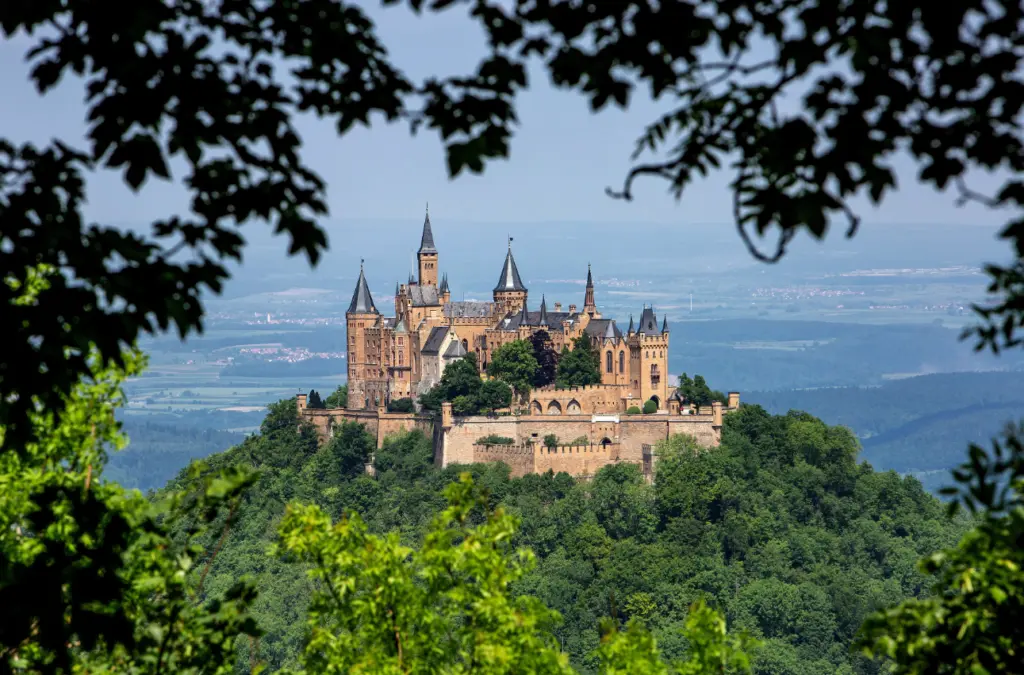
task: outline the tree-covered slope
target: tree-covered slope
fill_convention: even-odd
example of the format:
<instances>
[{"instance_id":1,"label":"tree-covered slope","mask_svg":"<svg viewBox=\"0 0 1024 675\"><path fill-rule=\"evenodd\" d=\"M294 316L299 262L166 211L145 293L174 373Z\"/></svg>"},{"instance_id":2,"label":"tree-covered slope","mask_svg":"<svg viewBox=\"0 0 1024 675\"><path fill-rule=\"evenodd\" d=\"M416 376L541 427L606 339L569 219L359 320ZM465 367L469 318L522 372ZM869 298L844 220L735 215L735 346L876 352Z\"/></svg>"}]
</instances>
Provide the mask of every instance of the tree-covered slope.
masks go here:
<instances>
[{"instance_id":1,"label":"tree-covered slope","mask_svg":"<svg viewBox=\"0 0 1024 675\"><path fill-rule=\"evenodd\" d=\"M850 432L803 414L771 416L757 406L748 406L728 416L721 448L699 453L681 436L661 445L656 483L647 486L635 466L609 466L589 482L578 482L563 473L511 479L503 465L471 466L476 481L489 489L493 504L502 504L522 519L516 542L535 550L540 565L521 582L519 591L535 595L564 616L555 636L578 667L592 672L600 618L639 619L651 628L666 656L680 656L686 648L680 629L692 602L703 597L725 612L733 629L745 628L767 641L756 657L756 672L765 674L876 673L878 665L850 652L851 639L868 611L923 593L928 583L914 565L918 559L956 541L963 528L945 519L942 508L916 481L856 464L857 442ZM374 450L372 438L355 425L343 425L332 441L318 449L312 430L299 432L292 401L273 404L259 434L209 460L214 467L245 464L263 473L225 528L212 528L209 550L214 550L221 531L228 532L204 583L204 592L217 593L245 574L255 575L261 592L255 611L267 634L257 645L259 658L274 668L290 663L300 648L310 588L300 566L266 555L287 501L316 502L336 518L348 510L358 511L374 532L398 530L409 543L418 541L431 517L445 505L441 492L465 467L434 468L429 440L417 432L392 438L375 454L376 478L363 474L363 463Z\"/></svg>"}]
</instances>

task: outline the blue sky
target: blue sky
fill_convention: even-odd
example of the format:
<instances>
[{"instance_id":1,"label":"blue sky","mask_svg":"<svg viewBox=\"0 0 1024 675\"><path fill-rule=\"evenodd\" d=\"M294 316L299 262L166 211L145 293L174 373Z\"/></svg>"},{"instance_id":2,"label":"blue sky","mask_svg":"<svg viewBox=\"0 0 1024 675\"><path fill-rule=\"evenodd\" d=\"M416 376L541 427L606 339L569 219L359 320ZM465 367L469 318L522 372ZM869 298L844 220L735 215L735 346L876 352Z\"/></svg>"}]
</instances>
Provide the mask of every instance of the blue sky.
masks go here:
<instances>
[{"instance_id":1,"label":"blue sky","mask_svg":"<svg viewBox=\"0 0 1024 675\"><path fill-rule=\"evenodd\" d=\"M427 132L413 139L404 125L359 129L339 139L330 125L304 119L300 123L308 163L328 181L332 226L370 219L420 219L427 200L435 219L484 223L555 223L559 221L713 225L732 228L727 173L719 173L691 187L680 203L672 200L659 180L639 184L636 201L627 203L606 198L604 187L621 185L636 136L663 108L640 95L629 112L610 110L593 116L583 98L551 88L544 75L534 74L532 90L519 100L521 127L513 143L511 161L491 164L483 177L464 176L451 183L446 176L440 141ZM470 70L482 50L482 35L458 10L419 18L402 8L379 9L375 3L370 10L395 62L414 78L430 74L448 74ZM81 84L70 80L42 99L28 83L23 56L28 40L0 41L0 130L13 141L45 142L55 135L76 144L85 130ZM885 223L997 224L1001 216L978 206L955 209L952 194L942 195L914 183L911 163L906 159L897 164L901 188L877 211L862 202L855 204L867 225ZM88 216L104 222L141 223L183 209L184 192L174 184L149 184L139 196L125 189L116 173L91 178ZM993 190L993 178L976 177L971 185L980 191Z\"/></svg>"}]
</instances>

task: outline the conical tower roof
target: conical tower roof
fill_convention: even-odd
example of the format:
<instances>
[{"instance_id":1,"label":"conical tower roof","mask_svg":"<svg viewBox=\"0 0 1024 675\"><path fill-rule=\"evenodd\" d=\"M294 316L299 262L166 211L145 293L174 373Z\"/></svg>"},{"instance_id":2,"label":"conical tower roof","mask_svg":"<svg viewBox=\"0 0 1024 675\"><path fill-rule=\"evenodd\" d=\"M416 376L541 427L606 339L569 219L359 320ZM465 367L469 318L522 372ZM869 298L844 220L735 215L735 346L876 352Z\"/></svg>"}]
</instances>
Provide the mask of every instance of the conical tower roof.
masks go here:
<instances>
[{"instance_id":1,"label":"conical tower roof","mask_svg":"<svg viewBox=\"0 0 1024 675\"><path fill-rule=\"evenodd\" d=\"M527 304L525 299L521 309L520 316L520 326L525 326L529 325L529 321Z\"/></svg>"},{"instance_id":2,"label":"conical tower roof","mask_svg":"<svg viewBox=\"0 0 1024 675\"><path fill-rule=\"evenodd\" d=\"M587 288L593 288L593 283L590 263L588 263L588 269L587 280L586 284Z\"/></svg>"},{"instance_id":3,"label":"conical tower roof","mask_svg":"<svg viewBox=\"0 0 1024 675\"><path fill-rule=\"evenodd\" d=\"M421 254L426 253L437 253L434 242L429 215L429 205L426 211L422 234L420 247L418 252Z\"/></svg>"},{"instance_id":4,"label":"conical tower roof","mask_svg":"<svg viewBox=\"0 0 1024 675\"><path fill-rule=\"evenodd\" d=\"M517 268L511 249L511 240L510 238L508 251L501 272L498 283L494 289L495 292L504 291L525 291L527 290L522 281Z\"/></svg>"},{"instance_id":5,"label":"conical tower roof","mask_svg":"<svg viewBox=\"0 0 1024 675\"><path fill-rule=\"evenodd\" d=\"M630 317L630 321L627 332L632 334L635 330L633 315L631 313Z\"/></svg>"},{"instance_id":6,"label":"conical tower roof","mask_svg":"<svg viewBox=\"0 0 1024 675\"><path fill-rule=\"evenodd\" d=\"M548 326L548 319L546 305L546 300L544 295L542 295L542 301L540 307L540 315L539 320L537 325L542 326Z\"/></svg>"},{"instance_id":7,"label":"conical tower roof","mask_svg":"<svg viewBox=\"0 0 1024 675\"><path fill-rule=\"evenodd\" d=\"M442 294L449 292L449 287L446 274L442 277L442 282L439 291Z\"/></svg>"},{"instance_id":8,"label":"conical tower roof","mask_svg":"<svg viewBox=\"0 0 1024 675\"><path fill-rule=\"evenodd\" d=\"M361 262L359 276L347 313L360 313L379 314L374 304L364 273L362 260Z\"/></svg>"},{"instance_id":9,"label":"conical tower roof","mask_svg":"<svg viewBox=\"0 0 1024 675\"><path fill-rule=\"evenodd\" d=\"M667 321L667 315L665 315L663 319L662 332L663 333L668 333L669 329Z\"/></svg>"}]
</instances>

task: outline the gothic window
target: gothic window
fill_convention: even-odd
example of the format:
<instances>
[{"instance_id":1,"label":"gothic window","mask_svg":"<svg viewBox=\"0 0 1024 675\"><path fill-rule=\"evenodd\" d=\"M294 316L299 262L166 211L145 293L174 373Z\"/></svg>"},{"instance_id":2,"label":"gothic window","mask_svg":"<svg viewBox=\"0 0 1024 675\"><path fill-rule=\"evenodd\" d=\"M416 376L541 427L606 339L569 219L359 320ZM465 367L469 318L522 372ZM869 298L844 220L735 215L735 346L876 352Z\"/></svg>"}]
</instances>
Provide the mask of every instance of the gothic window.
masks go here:
<instances>
[{"instance_id":1,"label":"gothic window","mask_svg":"<svg viewBox=\"0 0 1024 675\"><path fill-rule=\"evenodd\" d=\"M610 373L613 372L613 356L611 350L606 353L606 372Z\"/></svg>"},{"instance_id":2,"label":"gothic window","mask_svg":"<svg viewBox=\"0 0 1024 675\"><path fill-rule=\"evenodd\" d=\"M624 372L624 364L625 356L624 352L620 351L619 354L619 371L620 373Z\"/></svg>"}]
</instances>

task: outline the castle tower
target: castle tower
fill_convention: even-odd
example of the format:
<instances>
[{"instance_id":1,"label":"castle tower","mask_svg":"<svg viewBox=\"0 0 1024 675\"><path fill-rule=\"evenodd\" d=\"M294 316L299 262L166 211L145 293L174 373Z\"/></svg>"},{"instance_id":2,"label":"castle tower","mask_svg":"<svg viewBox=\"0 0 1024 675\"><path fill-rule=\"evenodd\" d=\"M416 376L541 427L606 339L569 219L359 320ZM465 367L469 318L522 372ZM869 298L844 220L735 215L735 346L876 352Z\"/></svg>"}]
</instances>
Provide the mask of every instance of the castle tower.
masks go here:
<instances>
[{"instance_id":1,"label":"castle tower","mask_svg":"<svg viewBox=\"0 0 1024 675\"><path fill-rule=\"evenodd\" d=\"M583 312L590 315L593 318L597 311L594 294L594 288L590 264L588 262L588 270L584 303Z\"/></svg>"},{"instance_id":2,"label":"castle tower","mask_svg":"<svg viewBox=\"0 0 1024 675\"><path fill-rule=\"evenodd\" d=\"M645 307L642 312L636 330L636 349L639 366L637 376L639 383L639 395L642 401L655 400L659 410L668 409L668 360L669 334L661 328L667 328L667 320L660 328L653 307Z\"/></svg>"},{"instance_id":3,"label":"castle tower","mask_svg":"<svg viewBox=\"0 0 1024 675\"><path fill-rule=\"evenodd\" d=\"M520 277L511 249L512 238L509 237L508 250L498 282L493 292L494 302L500 306L503 314L519 310L525 304L527 297L527 290Z\"/></svg>"},{"instance_id":4,"label":"castle tower","mask_svg":"<svg viewBox=\"0 0 1024 675\"><path fill-rule=\"evenodd\" d=\"M420 247L418 251L418 283L422 286L438 286L438 252L435 247L429 215L429 207L428 205L424 221Z\"/></svg>"},{"instance_id":5,"label":"castle tower","mask_svg":"<svg viewBox=\"0 0 1024 675\"><path fill-rule=\"evenodd\" d=\"M365 276L361 260L360 273L346 315L347 345L347 370L349 391L348 404L349 409L361 409L366 407L366 400L369 396L368 380L376 376L370 370L379 368L378 364L368 364L366 330L376 325L380 316L374 304Z\"/></svg>"}]
</instances>

